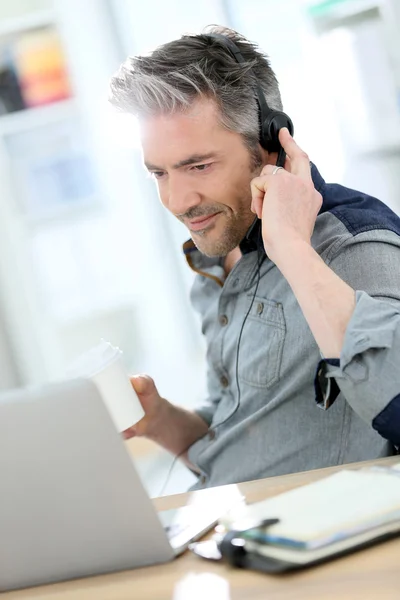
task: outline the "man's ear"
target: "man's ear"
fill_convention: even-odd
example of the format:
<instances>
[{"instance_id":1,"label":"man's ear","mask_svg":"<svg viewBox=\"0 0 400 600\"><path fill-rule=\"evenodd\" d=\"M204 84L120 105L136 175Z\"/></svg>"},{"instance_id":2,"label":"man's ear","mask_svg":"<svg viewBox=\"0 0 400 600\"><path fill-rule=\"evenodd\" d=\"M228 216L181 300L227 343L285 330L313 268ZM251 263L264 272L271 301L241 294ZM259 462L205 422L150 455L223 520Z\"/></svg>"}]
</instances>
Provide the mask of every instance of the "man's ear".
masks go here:
<instances>
[{"instance_id":1,"label":"man's ear","mask_svg":"<svg viewBox=\"0 0 400 600\"><path fill-rule=\"evenodd\" d=\"M260 173L262 169L267 163L269 154L259 143L258 145L258 150L260 161Z\"/></svg>"},{"instance_id":2,"label":"man's ear","mask_svg":"<svg viewBox=\"0 0 400 600\"><path fill-rule=\"evenodd\" d=\"M277 153L270 153L266 150L259 144L258 148L260 153L261 163L259 171L260 171L260 173L264 166L269 165L267 164L275 165L277 160Z\"/></svg>"},{"instance_id":3,"label":"man's ear","mask_svg":"<svg viewBox=\"0 0 400 600\"><path fill-rule=\"evenodd\" d=\"M278 153L275 152L269 153L265 150L263 150L264 155L263 156L263 160L265 156L265 159L264 166L267 165L276 165L278 157Z\"/></svg>"}]
</instances>

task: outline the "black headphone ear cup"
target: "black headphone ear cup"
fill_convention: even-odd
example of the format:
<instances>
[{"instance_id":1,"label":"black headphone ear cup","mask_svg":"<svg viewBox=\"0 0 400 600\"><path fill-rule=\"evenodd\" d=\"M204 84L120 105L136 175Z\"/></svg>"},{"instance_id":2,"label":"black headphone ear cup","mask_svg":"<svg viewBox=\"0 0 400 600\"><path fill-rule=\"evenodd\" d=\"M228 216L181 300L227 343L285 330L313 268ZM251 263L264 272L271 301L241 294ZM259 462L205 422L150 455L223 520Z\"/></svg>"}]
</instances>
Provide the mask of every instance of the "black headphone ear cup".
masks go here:
<instances>
[{"instance_id":1,"label":"black headphone ear cup","mask_svg":"<svg viewBox=\"0 0 400 600\"><path fill-rule=\"evenodd\" d=\"M281 148L279 140L279 132L284 126L288 129L291 135L293 135L294 129L291 119L284 112L278 111L271 111L261 125L261 133L260 142L263 148L264 148L269 152L278 152Z\"/></svg>"}]
</instances>

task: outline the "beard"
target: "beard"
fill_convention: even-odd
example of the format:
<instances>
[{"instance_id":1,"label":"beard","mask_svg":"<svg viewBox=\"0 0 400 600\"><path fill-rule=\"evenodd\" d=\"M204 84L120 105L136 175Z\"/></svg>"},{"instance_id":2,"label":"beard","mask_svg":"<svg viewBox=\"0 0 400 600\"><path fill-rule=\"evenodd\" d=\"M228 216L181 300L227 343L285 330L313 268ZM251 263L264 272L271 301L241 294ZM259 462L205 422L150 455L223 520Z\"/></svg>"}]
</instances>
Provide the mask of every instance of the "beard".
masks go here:
<instances>
[{"instance_id":1,"label":"beard","mask_svg":"<svg viewBox=\"0 0 400 600\"><path fill-rule=\"evenodd\" d=\"M248 230L257 216L250 209L252 199L250 187L251 180L255 177L258 176L262 167L261 161L256 164L252 162L247 176L241 185L232 188L231 200L236 209L233 209L224 204L218 203L214 203L201 206L197 206L190 209L183 215L177 215L178 219L185 223L185 221L220 213L217 223L203 230L191 232L193 242L201 253L209 257L224 257L237 247L244 238ZM220 219L223 219L222 231L218 236L213 233L217 227L221 227Z\"/></svg>"},{"instance_id":2,"label":"beard","mask_svg":"<svg viewBox=\"0 0 400 600\"><path fill-rule=\"evenodd\" d=\"M203 230L192 232L192 239L199 251L209 257L226 257L234 248L238 247L255 218L254 214L249 209L251 198L246 201L246 205L233 212L224 205L218 204L209 205L206 212L202 212L196 211L196 215L191 215L191 219L212 214L220 213L218 220L224 219L222 234L214 238L212 231L216 229L216 225ZM218 222L217 226L221 226Z\"/></svg>"}]
</instances>

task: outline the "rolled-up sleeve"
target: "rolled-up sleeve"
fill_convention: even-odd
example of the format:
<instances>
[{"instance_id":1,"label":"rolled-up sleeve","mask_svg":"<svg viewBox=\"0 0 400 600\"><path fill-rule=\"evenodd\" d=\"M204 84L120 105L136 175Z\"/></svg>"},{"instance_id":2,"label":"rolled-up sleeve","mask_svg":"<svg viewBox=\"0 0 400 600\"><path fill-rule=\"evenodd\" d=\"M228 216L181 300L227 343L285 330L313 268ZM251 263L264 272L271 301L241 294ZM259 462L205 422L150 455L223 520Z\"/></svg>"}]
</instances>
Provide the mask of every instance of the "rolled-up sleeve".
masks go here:
<instances>
[{"instance_id":1,"label":"rolled-up sleeve","mask_svg":"<svg viewBox=\"0 0 400 600\"><path fill-rule=\"evenodd\" d=\"M372 241L368 243L350 245L332 261L331 268L356 290L356 305L350 321L347 327L340 359L323 358L318 366L315 380L316 400L319 407L327 409L334 401L336 396L341 392L348 403L356 413L382 435L396 446L400 446L400 246Z\"/></svg>"}]
</instances>

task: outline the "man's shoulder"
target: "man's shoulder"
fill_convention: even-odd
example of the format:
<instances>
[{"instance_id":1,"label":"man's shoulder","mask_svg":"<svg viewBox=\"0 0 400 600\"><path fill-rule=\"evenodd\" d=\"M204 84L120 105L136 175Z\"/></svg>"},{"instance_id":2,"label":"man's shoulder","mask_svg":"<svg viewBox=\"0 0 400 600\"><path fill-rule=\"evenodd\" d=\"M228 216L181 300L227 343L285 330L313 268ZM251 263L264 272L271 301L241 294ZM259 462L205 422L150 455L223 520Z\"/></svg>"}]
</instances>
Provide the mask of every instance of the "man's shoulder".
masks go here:
<instances>
[{"instance_id":1,"label":"man's shoulder","mask_svg":"<svg viewBox=\"0 0 400 600\"><path fill-rule=\"evenodd\" d=\"M348 188L338 184L325 184L323 191L323 204L317 220L312 240L313 246L321 255L332 255L342 247L361 242L380 242L394 244L400 246L400 218L386 205L376 198L362 192Z\"/></svg>"},{"instance_id":2,"label":"man's shoulder","mask_svg":"<svg viewBox=\"0 0 400 600\"><path fill-rule=\"evenodd\" d=\"M384 229L391 231L400 236L400 218L385 204L376 198L365 193L336 184L325 184L323 203L321 214L325 212L331 213L339 219L353 236L371 230Z\"/></svg>"}]
</instances>

